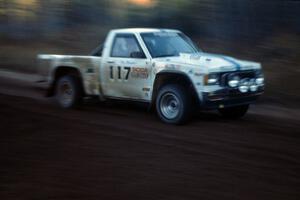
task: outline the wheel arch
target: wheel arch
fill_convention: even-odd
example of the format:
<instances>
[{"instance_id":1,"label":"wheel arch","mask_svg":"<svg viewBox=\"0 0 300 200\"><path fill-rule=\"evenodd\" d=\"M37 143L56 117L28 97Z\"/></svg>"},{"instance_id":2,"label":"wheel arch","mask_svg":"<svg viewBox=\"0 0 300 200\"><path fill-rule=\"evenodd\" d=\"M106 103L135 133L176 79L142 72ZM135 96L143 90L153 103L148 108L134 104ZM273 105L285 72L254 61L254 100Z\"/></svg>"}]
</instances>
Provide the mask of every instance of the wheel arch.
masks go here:
<instances>
[{"instance_id":1,"label":"wheel arch","mask_svg":"<svg viewBox=\"0 0 300 200\"><path fill-rule=\"evenodd\" d=\"M163 71L156 74L156 75L153 86L153 91L151 101L151 106L152 108L155 104L155 101L157 97L159 91L164 85L169 84L178 84L182 85L189 90L190 93L194 102L196 105L200 105L200 100L197 93L196 89L192 81L188 75L186 73L182 72L167 71Z\"/></svg>"},{"instance_id":2,"label":"wheel arch","mask_svg":"<svg viewBox=\"0 0 300 200\"><path fill-rule=\"evenodd\" d=\"M63 76L67 75L71 75L77 77L81 84L83 92L84 90L83 83L83 79L79 68L72 66L57 66L52 70L51 79L51 83L47 93L47 96L50 97L55 95L55 89L58 79Z\"/></svg>"}]
</instances>

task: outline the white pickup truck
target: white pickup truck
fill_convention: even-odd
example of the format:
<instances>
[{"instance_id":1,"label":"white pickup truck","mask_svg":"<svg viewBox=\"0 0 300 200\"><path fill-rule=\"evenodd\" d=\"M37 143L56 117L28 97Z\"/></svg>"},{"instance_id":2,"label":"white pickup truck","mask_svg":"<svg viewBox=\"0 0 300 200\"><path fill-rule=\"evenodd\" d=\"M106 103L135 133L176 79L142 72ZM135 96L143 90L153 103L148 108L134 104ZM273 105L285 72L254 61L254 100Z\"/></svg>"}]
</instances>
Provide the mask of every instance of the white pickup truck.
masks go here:
<instances>
[{"instance_id":1,"label":"white pickup truck","mask_svg":"<svg viewBox=\"0 0 300 200\"><path fill-rule=\"evenodd\" d=\"M218 109L223 116L231 118L238 118L244 116L250 104L254 102L264 91L264 77L259 63L235 59L231 57L202 52L188 37L178 30L160 29L134 29L122 29L110 31L105 42L93 51L91 55L83 56L59 55L38 55L39 67L39 73L48 86L48 96L55 96L59 104L66 109L80 105L84 96L96 96L102 101L113 99L130 100L149 103L151 107L155 108L160 119L164 122L172 124L182 124L188 120L192 112L198 109Z\"/></svg>"}]
</instances>

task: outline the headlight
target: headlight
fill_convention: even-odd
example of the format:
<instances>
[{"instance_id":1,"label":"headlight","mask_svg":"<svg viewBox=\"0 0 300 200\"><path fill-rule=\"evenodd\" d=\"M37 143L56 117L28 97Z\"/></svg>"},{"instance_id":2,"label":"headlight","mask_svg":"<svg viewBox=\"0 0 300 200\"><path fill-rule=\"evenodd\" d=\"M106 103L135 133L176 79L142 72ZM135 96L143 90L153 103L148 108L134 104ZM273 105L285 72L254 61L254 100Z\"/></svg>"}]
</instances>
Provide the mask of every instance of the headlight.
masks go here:
<instances>
[{"instance_id":1,"label":"headlight","mask_svg":"<svg viewBox=\"0 0 300 200\"><path fill-rule=\"evenodd\" d=\"M263 85L264 83L264 77L260 76L262 77L258 77L256 80L256 84L259 85Z\"/></svg>"},{"instance_id":2,"label":"headlight","mask_svg":"<svg viewBox=\"0 0 300 200\"><path fill-rule=\"evenodd\" d=\"M234 77L230 77L228 83L229 86L233 88L238 86L240 81L240 80L239 76L232 76Z\"/></svg>"},{"instance_id":3,"label":"headlight","mask_svg":"<svg viewBox=\"0 0 300 200\"><path fill-rule=\"evenodd\" d=\"M251 79L249 83L250 87L249 88L251 92L256 92L258 89L258 85L256 83L256 79Z\"/></svg>"},{"instance_id":4,"label":"headlight","mask_svg":"<svg viewBox=\"0 0 300 200\"><path fill-rule=\"evenodd\" d=\"M205 85L218 85L219 83L219 74L209 74L205 76L204 81Z\"/></svg>"},{"instance_id":5,"label":"headlight","mask_svg":"<svg viewBox=\"0 0 300 200\"><path fill-rule=\"evenodd\" d=\"M260 86L264 85L265 79L264 81L264 76L261 70L260 70L256 72L256 78L255 83L259 86Z\"/></svg>"},{"instance_id":6,"label":"headlight","mask_svg":"<svg viewBox=\"0 0 300 200\"><path fill-rule=\"evenodd\" d=\"M250 87L249 88L250 82L251 81L247 78L243 79L240 81L239 87L239 91L242 93L245 93L249 91Z\"/></svg>"},{"instance_id":7,"label":"headlight","mask_svg":"<svg viewBox=\"0 0 300 200\"><path fill-rule=\"evenodd\" d=\"M239 90L241 93L245 93L248 92L249 88L250 87L246 86L242 85L243 86L239 86Z\"/></svg>"},{"instance_id":8,"label":"headlight","mask_svg":"<svg viewBox=\"0 0 300 200\"><path fill-rule=\"evenodd\" d=\"M258 86L256 85L251 85L250 88L251 93L252 92L256 92L258 90Z\"/></svg>"}]
</instances>

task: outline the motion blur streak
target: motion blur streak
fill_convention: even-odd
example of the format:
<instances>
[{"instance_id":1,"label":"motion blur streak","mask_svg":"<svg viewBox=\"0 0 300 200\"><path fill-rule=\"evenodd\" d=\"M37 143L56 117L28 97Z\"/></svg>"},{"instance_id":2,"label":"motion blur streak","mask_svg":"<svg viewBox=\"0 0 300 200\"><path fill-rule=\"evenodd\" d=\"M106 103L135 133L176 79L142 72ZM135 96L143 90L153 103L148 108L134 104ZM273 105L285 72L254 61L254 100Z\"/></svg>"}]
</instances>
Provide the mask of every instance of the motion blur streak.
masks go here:
<instances>
[{"instance_id":1,"label":"motion blur streak","mask_svg":"<svg viewBox=\"0 0 300 200\"><path fill-rule=\"evenodd\" d=\"M300 125L299 119L300 107L300 56L300 0L274 0L270 1L254 0L88 0L0 0L0 190L0 199L45 199L49 198L70 199L152 199L253 199L300 199L299 189ZM172 127L160 124L156 118L142 111L120 106L107 106L88 103L80 110L67 111L58 109L35 87L36 55L40 53L51 54L88 54L101 43L109 30L123 27L150 27L179 29L186 33L205 51L229 55L262 63L266 80L266 92L257 105L251 108L251 113L245 119L233 122L224 120L214 113L198 113L196 120L185 127Z\"/></svg>"},{"instance_id":2,"label":"motion blur streak","mask_svg":"<svg viewBox=\"0 0 300 200\"><path fill-rule=\"evenodd\" d=\"M34 73L36 69L35 57L37 53L70 54L87 54L94 48L101 43L109 30L114 28L133 27L145 27L174 28L182 30L194 39L203 50L261 62L264 68L268 86L265 98L273 101L298 107L300 100L300 85L298 77L299 73L299 57L296 52L300 50L300 1L286 1L276 0L272 1L234 0L229 1L215 0L188 1L182 0L94 0L87 1L71 0L54 0L50 1L34 0L0 0L0 56L0 68Z\"/></svg>"},{"instance_id":3,"label":"motion blur streak","mask_svg":"<svg viewBox=\"0 0 300 200\"><path fill-rule=\"evenodd\" d=\"M150 6L154 5L154 1L152 0L128 0L129 3L131 3L142 6Z\"/></svg>"}]
</instances>

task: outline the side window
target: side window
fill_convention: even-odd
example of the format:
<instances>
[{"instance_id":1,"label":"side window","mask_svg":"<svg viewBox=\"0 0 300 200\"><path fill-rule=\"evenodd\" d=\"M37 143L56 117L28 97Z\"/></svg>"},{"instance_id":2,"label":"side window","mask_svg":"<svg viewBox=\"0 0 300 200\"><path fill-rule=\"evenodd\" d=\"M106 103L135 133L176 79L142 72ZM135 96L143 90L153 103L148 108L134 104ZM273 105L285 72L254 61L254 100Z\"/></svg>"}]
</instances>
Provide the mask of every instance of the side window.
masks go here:
<instances>
[{"instance_id":1,"label":"side window","mask_svg":"<svg viewBox=\"0 0 300 200\"><path fill-rule=\"evenodd\" d=\"M111 57L115 57L132 58L145 58L145 55L142 50L138 43L138 42L134 35L130 34L119 34L118 36L117 34L114 40L112 49L111 53Z\"/></svg>"}]
</instances>

